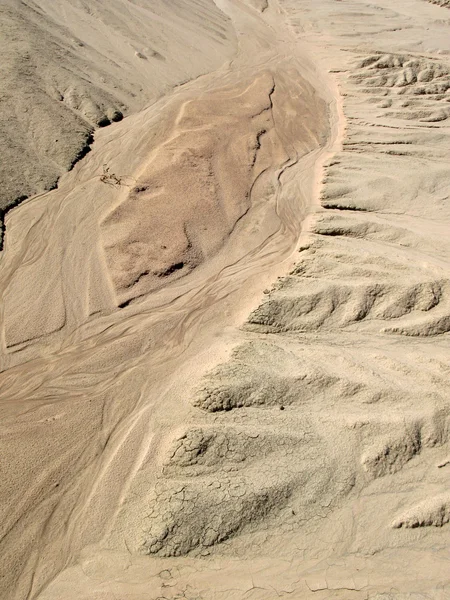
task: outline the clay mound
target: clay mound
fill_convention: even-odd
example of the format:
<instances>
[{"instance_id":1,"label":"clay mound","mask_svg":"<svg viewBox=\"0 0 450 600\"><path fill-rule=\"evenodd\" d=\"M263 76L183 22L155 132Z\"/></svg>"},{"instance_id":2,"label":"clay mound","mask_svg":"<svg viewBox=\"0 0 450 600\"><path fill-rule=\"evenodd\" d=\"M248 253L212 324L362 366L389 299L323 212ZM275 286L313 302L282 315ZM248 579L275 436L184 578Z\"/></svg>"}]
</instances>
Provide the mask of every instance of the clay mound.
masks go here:
<instances>
[{"instance_id":1,"label":"clay mound","mask_svg":"<svg viewBox=\"0 0 450 600\"><path fill-rule=\"evenodd\" d=\"M338 162L327 167L321 194L321 203L324 208L352 212L362 211L369 212L379 211L390 214L397 214L401 211L419 215L425 201L431 217L447 218L449 213L447 202L449 196L450 170L446 164L447 155L439 155L439 135L433 131L428 132L421 138L421 144L415 142L415 134L394 134L388 138L385 134L378 142L376 131L370 133L372 142L369 146L363 139L367 134L354 133L347 153L339 154ZM408 172L403 168L406 158L416 167ZM429 156L430 151L437 155L435 161L430 161ZM387 155L388 159L384 161L382 170L379 168L380 160ZM427 165L427 172L421 168L425 161ZM432 147L437 144L437 151ZM414 149L414 155L411 150L412 145ZM364 171L364 177L359 176Z\"/></svg>"},{"instance_id":2,"label":"clay mound","mask_svg":"<svg viewBox=\"0 0 450 600\"><path fill-rule=\"evenodd\" d=\"M401 108L422 107L424 111L417 116L408 115L409 110L396 113L389 113L385 116L396 116L400 118L417 119L426 119L425 114L432 115L427 109L430 105L430 100L437 102L446 100L446 93L450 86L450 70L440 62L425 58L394 54L380 55L377 54L363 58L356 66L356 71L349 79L361 85L370 86L363 92L373 95L380 92L380 88L387 88L383 102L387 103L386 97ZM427 96L427 103L417 101L412 104L401 97L410 95L417 96ZM392 104L382 108L390 108ZM394 88L401 88L400 92ZM396 92L397 99L393 93Z\"/></svg>"},{"instance_id":3,"label":"clay mound","mask_svg":"<svg viewBox=\"0 0 450 600\"><path fill-rule=\"evenodd\" d=\"M293 376L292 377L280 375L277 370L271 368L266 371L258 372L258 378L254 370L238 358L237 361L219 368L208 376L209 383L205 383L200 389L194 401L194 405L210 412L225 411L243 407L252 407L289 406L294 400L298 392L302 387L301 377Z\"/></svg>"},{"instance_id":4,"label":"clay mound","mask_svg":"<svg viewBox=\"0 0 450 600\"><path fill-rule=\"evenodd\" d=\"M268 518L271 513L281 511L290 497L290 489L282 485L262 485L256 480L251 482L247 479L231 479L216 476L213 481L198 481L195 486L180 482L178 486L169 485L161 485L149 507L149 516L144 522L144 542L141 548L142 553L164 556L179 556L197 550L202 550L228 539Z\"/></svg>"},{"instance_id":5,"label":"clay mound","mask_svg":"<svg viewBox=\"0 0 450 600\"><path fill-rule=\"evenodd\" d=\"M341 217L338 213L332 216L328 215L322 218L318 219L313 228L313 231L318 234L328 236L343 236L374 240L378 240L398 244L404 247L423 247L428 241L417 234L412 233L409 229L379 223L376 220L347 218ZM338 210L351 210L348 208L343 208L339 207ZM337 208L334 206L326 206L326 208Z\"/></svg>"},{"instance_id":6,"label":"clay mound","mask_svg":"<svg viewBox=\"0 0 450 600\"><path fill-rule=\"evenodd\" d=\"M251 342L238 347L232 354L231 360L208 373L198 388L193 400L194 405L208 412L221 412L245 407L270 410L302 407L314 402L315 397L327 392L337 399L348 399L372 402L370 386L357 375L358 368L350 357L334 357L334 361L326 366L318 364L315 360L316 350L310 354L299 353L294 349L281 347L276 344L262 341L256 344Z\"/></svg>"},{"instance_id":7,"label":"clay mound","mask_svg":"<svg viewBox=\"0 0 450 600\"><path fill-rule=\"evenodd\" d=\"M360 86L367 86L361 91L371 96L370 101L383 110L376 116L380 119L390 118L423 123L440 123L446 121L450 116L449 98L450 82L450 69L440 62L423 57L394 54L379 55L375 54L358 61L350 80ZM388 151L394 154L398 153L398 149Z\"/></svg>"},{"instance_id":8,"label":"clay mound","mask_svg":"<svg viewBox=\"0 0 450 600\"><path fill-rule=\"evenodd\" d=\"M226 424L219 426L193 426L177 437L172 443L162 468L163 476L146 500L148 516L143 520L144 540L140 549L146 553L162 556L175 556L188 553L204 553L206 549L239 534L256 531L263 521L272 520L285 513L286 504L294 502L297 488L305 478L304 460L314 455L320 442L308 430L307 424L303 421L304 434L299 431L295 434L265 426L259 420L245 426ZM304 459L295 465L289 463L289 457L300 455ZM318 479L329 478L331 474L323 471ZM318 499L312 492L311 504Z\"/></svg>"},{"instance_id":9,"label":"clay mound","mask_svg":"<svg viewBox=\"0 0 450 600\"><path fill-rule=\"evenodd\" d=\"M430 497L418 504L412 507L396 518L392 523L392 528L407 528L428 527L432 526L437 527L441 527L450 521L450 494L445 493Z\"/></svg>"},{"instance_id":10,"label":"clay mound","mask_svg":"<svg viewBox=\"0 0 450 600\"><path fill-rule=\"evenodd\" d=\"M320 433L311 427L308 419L300 415L294 417L277 410L277 416L248 413L245 426L224 418L220 424L206 427L198 424L188 429L173 441L163 465L163 475L140 505L146 516L139 520L142 530L126 532L131 544L137 544L141 552L160 556L203 555L213 552L213 547L221 543L220 552L226 551L223 543L239 536L240 541L257 551L258 539L262 532L279 527L286 531L301 524L311 522L326 501L328 507L338 504L351 490L352 473L348 469L345 458L339 458L344 448L328 448ZM311 466L319 455L323 461L320 469L311 472ZM342 463L342 471L336 474L335 461ZM126 518L126 507L122 518Z\"/></svg>"},{"instance_id":11,"label":"clay mound","mask_svg":"<svg viewBox=\"0 0 450 600\"><path fill-rule=\"evenodd\" d=\"M293 449L304 445L304 435L288 435L281 437L271 430L252 429L248 427L221 427L213 426L209 427L193 426L184 432L174 440L163 468L164 476L176 476L191 477L208 474L214 475L218 468L236 472L245 469L249 462L260 461L277 452L285 452L287 448Z\"/></svg>"}]
</instances>

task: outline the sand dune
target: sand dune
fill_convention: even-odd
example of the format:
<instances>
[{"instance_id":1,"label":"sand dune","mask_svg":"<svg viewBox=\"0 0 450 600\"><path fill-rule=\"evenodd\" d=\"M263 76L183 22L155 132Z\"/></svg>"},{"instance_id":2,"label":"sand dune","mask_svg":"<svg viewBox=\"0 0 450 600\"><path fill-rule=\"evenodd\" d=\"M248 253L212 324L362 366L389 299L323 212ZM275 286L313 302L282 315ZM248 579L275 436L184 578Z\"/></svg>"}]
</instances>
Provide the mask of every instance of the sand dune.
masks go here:
<instances>
[{"instance_id":1,"label":"sand dune","mask_svg":"<svg viewBox=\"0 0 450 600\"><path fill-rule=\"evenodd\" d=\"M19 35L40 38L29 58L39 62L40 82L11 69L10 89L44 89L47 98L33 110L39 127L62 109L81 125L68 127L65 151L69 160L100 120L119 111L128 117L96 132L91 151L59 180L58 189L37 195L8 212L0 269L2 366L0 374L1 438L1 596L7 599L271 599L275 597L393 600L446 598L450 591L448 550L450 409L448 390L450 343L450 137L450 42L446 7L421 0L344 0L195 1L117 3L66 3L7 5L8 20L28 24ZM19 136L5 181L28 194L47 188L69 165L52 157L53 175L41 159L32 178L23 178L17 165L30 163L32 121L24 138ZM69 72L74 86L97 107L93 112L51 97L46 86ZM56 65L56 45L67 50Z\"/></svg>"},{"instance_id":2,"label":"sand dune","mask_svg":"<svg viewBox=\"0 0 450 600\"><path fill-rule=\"evenodd\" d=\"M308 130L303 121L310 109L305 97L311 93L306 84L293 84L288 80L299 75L294 71L274 75L264 72L236 86L212 92L182 104L166 139L154 148L150 162L140 174L129 194L101 224L103 246L118 300L121 304L160 286L169 280L183 276L215 253L234 230L238 222L250 209L255 192L261 196L270 170L280 168L290 157L283 145L283 140L292 134L306 146L315 133ZM281 128L276 126L273 109L274 104L277 112L291 111L288 119L283 120ZM282 89L289 89L290 95L285 97ZM148 236L151 229L157 234Z\"/></svg>"}]
</instances>

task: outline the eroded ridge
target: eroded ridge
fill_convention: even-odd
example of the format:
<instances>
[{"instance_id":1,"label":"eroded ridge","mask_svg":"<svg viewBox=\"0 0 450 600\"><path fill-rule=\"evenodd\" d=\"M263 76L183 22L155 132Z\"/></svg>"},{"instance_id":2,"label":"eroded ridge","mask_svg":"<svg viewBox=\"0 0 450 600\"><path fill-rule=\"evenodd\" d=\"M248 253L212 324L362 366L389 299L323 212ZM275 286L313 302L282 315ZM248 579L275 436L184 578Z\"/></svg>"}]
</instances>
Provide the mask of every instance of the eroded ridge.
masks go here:
<instances>
[{"instance_id":1,"label":"eroded ridge","mask_svg":"<svg viewBox=\"0 0 450 600\"><path fill-rule=\"evenodd\" d=\"M338 457L327 445L322 436L311 424L308 418L303 418L297 432L292 425L289 415L277 407L277 415L270 413L256 415L245 422L240 415L224 415L187 429L174 439L162 465L163 477L146 499L148 511L143 520L142 552L162 556L176 556L189 553L195 556L211 554L218 543L226 544L238 537L255 550L253 536L259 536L275 525L282 527L285 532L293 529L299 521L314 517L324 494L331 505L353 485L350 471L336 477L332 464ZM308 462L324 454L330 454L330 464L312 476L307 467ZM295 460L298 453L303 457L302 461Z\"/></svg>"},{"instance_id":2,"label":"eroded ridge","mask_svg":"<svg viewBox=\"0 0 450 600\"><path fill-rule=\"evenodd\" d=\"M449 493L428 497L417 505L410 508L394 520L392 524L392 528L399 528L403 527L407 528L426 527L434 526L435 527L441 527L450 521L450 498Z\"/></svg>"},{"instance_id":3,"label":"eroded ridge","mask_svg":"<svg viewBox=\"0 0 450 600\"><path fill-rule=\"evenodd\" d=\"M264 333L330 331L367 331L415 336L430 336L445 333L450 330L450 282L443 273L434 273L435 277L430 278L429 269L418 270L411 279L408 267L385 256L372 257L369 250L378 251L377 244L371 244L369 240L406 236L408 232L380 226L379 232L369 224L337 217L318 224L314 230L325 236L338 236L342 239L323 244L319 240L303 252L303 260L290 276L279 281L277 288L262 305L250 315L246 329ZM367 240L363 248L369 252L354 262L354 252L358 245L355 240ZM347 243L346 236L357 238ZM330 244L335 252L330 254ZM322 270L316 271L318 264Z\"/></svg>"},{"instance_id":4,"label":"eroded ridge","mask_svg":"<svg viewBox=\"0 0 450 600\"><path fill-rule=\"evenodd\" d=\"M448 0L427 0L435 4L436 4L443 7L450 8L450 1Z\"/></svg>"}]
</instances>

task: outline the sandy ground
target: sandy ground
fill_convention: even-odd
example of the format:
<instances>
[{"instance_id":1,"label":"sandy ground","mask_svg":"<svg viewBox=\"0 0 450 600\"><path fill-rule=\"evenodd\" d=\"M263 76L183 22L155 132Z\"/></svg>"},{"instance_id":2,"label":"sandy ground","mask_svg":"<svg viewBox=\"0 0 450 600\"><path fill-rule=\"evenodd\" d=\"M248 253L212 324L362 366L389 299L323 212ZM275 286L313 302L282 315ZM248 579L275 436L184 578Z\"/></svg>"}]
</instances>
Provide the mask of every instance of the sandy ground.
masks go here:
<instances>
[{"instance_id":1,"label":"sandy ground","mask_svg":"<svg viewBox=\"0 0 450 600\"><path fill-rule=\"evenodd\" d=\"M60 179L57 189L31 198L7 213L5 242L0 264L2 370L0 374L1 438L0 536L1 598L101 600L327 598L389 600L450 598L450 452L449 343L450 321L450 14L447 8L422 0L295 0L261 1L217 0L191 3L199 44L223 22L223 43L212 63L189 59L188 82L131 109L135 114L96 132L91 151ZM135 3L122 21L125 28L135 8L150 4L182 16L189 2ZM163 32L173 57L182 41L171 31L172 13ZM105 25L90 32L97 45L110 34ZM74 29L84 30L77 13L70 12ZM62 18L63 3L57 2L51 18ZM178 76L167 61L172 86ZM85 91L95 99L95 81Z\"/></svg>"},{"instance_id":2,"label":"sandy ground","mask_svg":"<svg viewBox=\"0 0 450 600\"><path fill-rule=\"evenodd\" d=\"M161 0L144 1L103 0L3 0L0 6L0 38L2 93L0 100L0 140L2 156L0 167L0 212L27 197L55 186L60 176L72 167L75 161L89 150L94 129L122 119L126 115L140 110L178 85L220 66L226 58L233 56L236 42L230 21L210 0L165 2Z\"/></svg>"}]
</instances>

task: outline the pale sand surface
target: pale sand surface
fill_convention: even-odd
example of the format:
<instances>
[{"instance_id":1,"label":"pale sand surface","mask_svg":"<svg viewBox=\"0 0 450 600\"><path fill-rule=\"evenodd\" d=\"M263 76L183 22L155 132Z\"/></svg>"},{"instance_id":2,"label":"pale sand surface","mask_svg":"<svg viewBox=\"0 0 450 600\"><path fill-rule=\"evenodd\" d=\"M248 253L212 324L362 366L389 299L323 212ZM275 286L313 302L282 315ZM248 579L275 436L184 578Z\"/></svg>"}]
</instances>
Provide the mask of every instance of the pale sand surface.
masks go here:
<instances>
[{"instance_id":1,"label":"pale sand surface","mask_svg":"<svg viewBox=\"0 0 450 600\"><path fill-rule=\"evenodd\" d=\"M199 47L222 22L224 39L212 63L193 56L181 69L190 82L163 93L158 100L142 95L126 119L96 132L92 151L61 179L57 189L26 201L7 214L5 244L0 264L2 331L0 486L0 598L102 600L319 598L391 600L450 599L450 396L450 17L447 8L421 0L337 0L201 1L129 4L166 8L165 42L173 59L185 41L170 29L172 22L191 6ZM110 35L111 22L90 32L93 48ZM72 2L69 15L75 32L85 30ZM54 20L70 9L57 1L48 12ZM97 87L91 80L85 94L95 100ZM120 22L130 31L134 8Z\"/></svg>"},{"instance_id":2,"label":"pale sand surface","mask_svg":"<svg viewBox=\"0 0 450 600\"><path fill-rule=\"evenodd\" d=\"M2 94L0 98L0 138L2 145L0 209L8 207L18 199L52 188L64 172L69 169L78 156L88 150L93 130L141 109L177 85L220 66L226 57L232 57L236 43L231 22L210 0L189 1L137 0L132 2L125 0L2 0L0 7L0 38Z\"/></svg>"}]
</instances>

